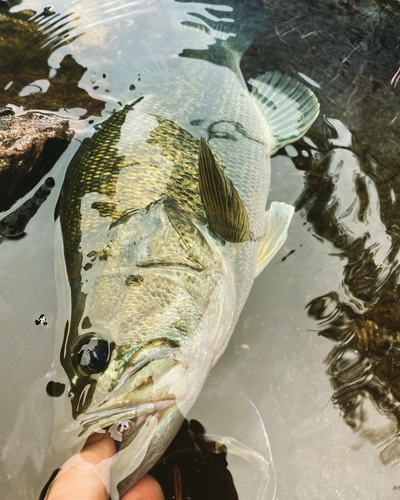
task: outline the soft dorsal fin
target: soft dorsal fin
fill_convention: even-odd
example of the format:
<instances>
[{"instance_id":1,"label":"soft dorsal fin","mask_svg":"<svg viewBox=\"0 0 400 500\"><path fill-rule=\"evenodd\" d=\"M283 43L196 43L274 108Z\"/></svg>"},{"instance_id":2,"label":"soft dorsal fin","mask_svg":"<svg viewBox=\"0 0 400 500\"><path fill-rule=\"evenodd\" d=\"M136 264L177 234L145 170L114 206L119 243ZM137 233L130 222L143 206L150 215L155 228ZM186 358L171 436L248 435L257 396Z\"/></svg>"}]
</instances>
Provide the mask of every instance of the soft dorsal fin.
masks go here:
<instances>
[{"instance_id":1,"label":"soft dorsal fin","mask_svg":"<svg viewBox=\"0 0 400 500\"><path fill-rule=\"evenodd\" d=\"M210 229L217 235L226 241L236 243L247 241L250 237L250 230L247 212L239 195L231 180L227 178L221 168L217 165L212 152L205 140L201 137L200 141L199 160L199 184L201 197L205 210Z\"/></svg>"},{"instance_id":2,"label":"soft dorsal fin","mask_svg":"<svg viewBox=\"0 0 400 500\"><path fill-rule=\"evenodd\" d=\"M286 145L299 139L304 135L311 126L319 114L319 103L313 92L301 83L294 79L286 75L276 72L268 72L254 79L250 79L249 82L252 86L252 96L266 121L268 129L272 132L273 141L271 155Z\"/></svg>"},{"instance_id":3,"label":"soft dorsal fin","mask_svg":"<svg viewBox=\"0 0 400 500\"><path fill-rule=\"evenodd\" d=\"M260 243L258 254L256 272L257 277L279 250L287 239L288 228L294 213L294 207L282 202L273 202L269 210L265 213L266 217L265 224L265 232Z\"/></svg>"}]
</instances>

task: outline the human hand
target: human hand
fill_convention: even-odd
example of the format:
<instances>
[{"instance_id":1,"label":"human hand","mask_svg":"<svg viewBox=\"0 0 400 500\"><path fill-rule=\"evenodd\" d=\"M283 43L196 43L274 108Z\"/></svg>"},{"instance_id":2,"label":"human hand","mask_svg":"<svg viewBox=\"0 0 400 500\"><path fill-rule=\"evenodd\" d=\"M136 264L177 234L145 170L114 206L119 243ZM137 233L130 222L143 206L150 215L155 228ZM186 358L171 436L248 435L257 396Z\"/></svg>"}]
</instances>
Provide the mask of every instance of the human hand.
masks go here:
<instances>
[{"instance_id":1,"label":"human hand","mask_svg":"<svg viewBox=\"0 0 400 500\"><path fill-rule=\"evenodd\" d=\"M58 474L51 488L46 500L109 500L107 489L109 485L112 460L116 452L114 441L107 431L106 433L91 435L81 452L67 461ZM147 474L142 478L123 496L121 500L165 500L160 485L154 478ZM80 461L84 468L78 468Z\"/></svg>"}]
</instances>

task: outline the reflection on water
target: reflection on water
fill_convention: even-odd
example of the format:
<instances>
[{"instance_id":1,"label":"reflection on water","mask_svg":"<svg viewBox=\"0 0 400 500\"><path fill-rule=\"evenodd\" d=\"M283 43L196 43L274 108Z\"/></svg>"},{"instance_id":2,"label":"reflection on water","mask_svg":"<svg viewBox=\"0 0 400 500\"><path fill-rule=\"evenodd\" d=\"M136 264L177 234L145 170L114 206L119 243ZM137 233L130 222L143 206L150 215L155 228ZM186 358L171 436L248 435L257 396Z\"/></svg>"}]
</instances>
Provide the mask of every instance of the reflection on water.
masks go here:
<instances>
[{"instance_id":1,"label":"reflection on water","mask_svg":"<svg viewBox=\"0 0 400 500\"><path fill-rule=\"evenodd\" d=\"M371 155L364 159L357 157L359 169L354 169L350 176L345 170L345 158L340 160L334 146L329 147L334 141L328 138L328 148L319 147L318 155L323 154L322 161L313 161L305 179L305 187L297 202L297 208L310 225L316 237L330 241L336 250L334 255L344 262L343 276L338 288L312 300L307 306L309 315L320 323L320 334L336 342L326 361L328 365L328 373L334 390L333 401L340 409L347 424L379 448L381 461L386 464L395 462L400 457L398 443L400 343L399 300L399 269L398 262L400 217L396 194L399 188L397 172L392 170L385 160L386 151L390 154L390 147L386 147L378 164ZM382 173L391 181L384 184L381 179Z\"/></svg>"},{"instance_id":2,"label":"reflection on water","mask_svg":"<svg viewBox=\"0 0 400 500\"><path fill-rule=\"evenodd\" d=\"M321 103L321 117L304 139L280 152L276 166L289 165L270 195L279 199L282 193L296 206L298 220L307 231L307 239L300 229L292 228L299 239L282 251L278 276L289 284L274 283L282 310L288 315L268 327L279 334L266 345L264 325L254 332L262 307L267 321L274 317L273 307L267 303L272 283L256 288L238 329L239 348L234 338L226 357L221 359L216 373L234 377L258 405L271 438L278 479L278 498L356 498L365 473L353 492L346 481L347 469L338 473L344 492L325 491L316 478L326 465L315 459L310 476L305 475L298 459L318 451L318 437L335 428L335 416L330 414L326 428L319 421L312 430L306 419L303 427L296 426L299 418L320 410L330 397L347 425L363 440L374 445L363 456L365 461L377 453L383 465L396 465L400 457L400 298L398 257L400 241L399 185L400 121L398 117L399 67L398 2L282 1L262 0L268 14L258 37L243 58L241 66L247 79L275 68L296 76L316 92ZM77 17L92 16L91 9L74 15L33 8L41 2L22 3L23 10L9 12L10 2L0 2L0 64L4 69L0 76L0 105L10 104L28 109L64 110L87 125L112 107L112 69L122 65L119 58L102 73L100 64L109 47L116 47L123 31L125 37L133 16L126 15L104 30L101 44L96 47L91 30L84 34L77 31ZM51 222L64 170L55 172L56 188L43 178L33 191L0 222L1 251L6 265L2 270L7 289L2 295L2 313L5 318L4 352L14 351L25 363L12 376L17 395L7 385L4 398L16 405L5 419L5 434L10 438L3 449L12 456L19 435L34 434L41 424L40 412L52 413L42 398L56 390L47 374L52 360L52 337L34 337L38 331L54 334L54 310L48 295L32 304L25 324L19 316L25 302L14 278L21 272L29 285L23 285L29 303L36 292L35 264L18 265L27 256L37 263L41 280L52 272L42 261L52 262L52 252L38 247L51 238L52 233L31 243L32 231L38 231ZM322 360L318 346L329 346L326 372L332 388L325 392L323 377L317 378L312 398L304 389L308 375ZM38 451L49 443L46 427L31 446L25 441L21 452L36 464L37 476L42 474ZM48 366L41 373L35 372L37 389L28 399L26 382L37 365L28 355L47 356ZM209 135L241 134L235 123L210 124ZM290 282L305 265L311 269L302 282L304 295L294 295ZM318 261L341 268L325 282L317 281ZM165 488L177 493L179 457L171 465ZM215 470L235 498L222 454ZM217 60L220 48L216 46L210 51L203 47L188 55ZM268 347L275 353L276 377L267 369ZM20 406L27 413L34 413L38 422L27 425L21 420ZM33 480L18 458L20 484ZM19 334L15 345L10 342L15 330L32 333L29 342ZM332 455L338 457L347 444L342 434ZM381 486L370 485L367 499L379 498ZM69 48L74 39L80 44L81 60ZM365 464L353 454L349 460L359 471ZM191 434L190 445L197 451L204 446ZM305 362L295 364L301 344ZM21 485L19 493L29 498L30 488ZM283 432L289 432L290 446L285 447ZM295 327L307 335L302 345ZM48 324L35 325L43 313ZM199 418L210 433L213 425ZM311 262L302 251L310 252L316 262ZM89 67L91 54L96 53L95 62ZM20 239L29 223L28 236ZM6 378L12 370L4 364ZM287 294L297 303L287 302ZM302 312L292 318L297 307ZM329 255L321 255L328 246ZM292 427L301 431L290 434ZM198 120L192 126L203 126ZM195 471L200 477L205 470Z\"/></svg>"},{"instance_id":3,"label":"reflection on water","mask_svg":"<svg viewBox=\"0 0 400 500\"><path fill-rule=\"evenodd\" d=\"M306 137L285 150L297 169L304 172L304 187L296 201L296 209L314 237L333 244L332 258L339 258L343 263L343 279L324 294L310 301L307 306L308 315L319 322L319 334L336 342L326 360L330 380L334 390L332 401L340 410L346 423L378 448L382 462L387 464L396 462L400 456L399 437L400 371L399 274L398 257L400 240L399 183L400 124L398 120L399 72L399 37L396 28L399 12L397 2L313 2L279 3L263 0L269 11L268 28L260 34L259 46L249 52L243 62L245 70L252 73L251 64L256 56L264 69L280 69L299 75L313 86L322 104L322 116Z\"/></svg>"},{"instance_id":4,"label":"reflection on water","mask_svg":"<svg viewBox=\"0 0 400 500\"><path fill-rule=\"evenodd\" d=\"M77 24L77 17L70 14L61 15L53 10L50 6L37 13L30 9L23 9L12 13L1 1L0 6L0 28L1 32L0 45L0 86L3 90L0 95L0 106L11 104L30 110L41 109L65 113L70 116L77 115L86 118L90 115L100 116L104 108L103 102L90 96L87 92L78 85L86 70L70 54L66 54L56 65L50 62L52 56L56 51L74 40L73 29Z\"/></svg>"}]
</instances>

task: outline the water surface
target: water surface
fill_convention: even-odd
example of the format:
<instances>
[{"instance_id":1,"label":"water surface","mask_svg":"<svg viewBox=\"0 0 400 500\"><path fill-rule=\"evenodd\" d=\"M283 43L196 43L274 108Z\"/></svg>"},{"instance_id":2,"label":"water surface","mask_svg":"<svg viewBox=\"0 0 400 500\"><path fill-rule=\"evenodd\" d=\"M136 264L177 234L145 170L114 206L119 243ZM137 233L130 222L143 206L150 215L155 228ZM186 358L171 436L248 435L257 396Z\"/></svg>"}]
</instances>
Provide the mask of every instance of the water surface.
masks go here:
<instances>
[{"instance_id":1,"label":"water surface","mask_svg":"<svg viewBox=\"0 0 400 500\"><path fill-rule=\"evenodd\" d=\"M398 273L400 177L398 171L400 122L398 118L399 37L396 28L400 14L396 2L362 2L353 7L342 2L263 2L267 14L257 38L241 60L246 80L269 70L281 70L299 79L315 91L321 103L321 116L303 140L279 152L272 161L271 189L268 202L284 201L297 207L286 245L256 280L229 346L213 370L203 394L189 416L199 419L210 435L233 436L263 454L268 464L266 498L366 499L397 498L400 490L398 433L400 338ZM113 109L125 66L120 59L104 62L109 51L129 43L129 26L141 15L117 9L98 44L90 29L70 44L85 19L96 29L96 12L75 1L67 7L58 3L42 15L44 4L37 1L26 1L11 10L1 3L2 13L20 21L19 29L26 33L23 22L36 12L41 26L50 31L53 47L32 53L34 64L8 65L1 80L3 104L13 104L17 112L23 108L48 110L70 118L79 134L49 174L56 185L26 227L24 238L4 239L0 243L1 275L0 309L2 318L0 372L4 409L1 414L2 488L5 498L32 498L50 467L46 453L52 431L53 403L44 390L51 379L55 330L56 304L54 276L54 212L65 171L83 136L92 134L90 127ZM228 451L227 460L232 467L239 498L249 498L245 475L253 470L255 481L266 480L265 470L254 465L244 474L240 460ZM68 11L75 12L53 33L48 26ZM1 216L12 213L44 183L42 178L36 187ZM144 49L150 51L154 41L143 38ZM34 322L44 313L48 325ZM189 8L201 9L203 5L192 3Z\"/></svg>"}]
</instances>

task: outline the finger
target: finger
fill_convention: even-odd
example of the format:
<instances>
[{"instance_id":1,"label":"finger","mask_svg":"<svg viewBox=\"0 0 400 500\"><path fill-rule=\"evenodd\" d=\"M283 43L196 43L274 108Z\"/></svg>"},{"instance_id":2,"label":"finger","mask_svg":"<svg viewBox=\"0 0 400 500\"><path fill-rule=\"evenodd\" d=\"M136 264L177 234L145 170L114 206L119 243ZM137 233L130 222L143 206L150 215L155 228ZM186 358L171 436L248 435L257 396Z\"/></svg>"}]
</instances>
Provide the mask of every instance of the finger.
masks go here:
<instances>
[{"instance_id":1,"label":"finger","mask_svg":"<svg viewBox=\"0 0 400 500\"><path fill-rule=\"evenodd\" d=\"M146 474L123 496L121 500L164 500L164 496L160 486L156 479L148 474Z\"/></svg>"},{"instance_id":2,"label":"finger","mask_svg":"<svg viewBox=\"0 0 400 500\"><path fill-rule=\"evenodd\" d=\"M84 447L80 453L81 456L85 461L96 465L103 460L113 457L116 453L115 443L108 432L103 433L96 433L90 436L86 442Z\"/></svg>"},{"instance_id":3,"label":"finger","mask_svg":"<svg viewBox=\"0 0 400 500\"><path fill-rule=\"evenodd\" d=\"M61 469L52 486L47 500L109 500L107 488L109 483L110 470L112 462L112 458L116 453L114 441L108 433L94 435L90 437L82 451L67 461Z\"/></svg>"}]
</instances>

